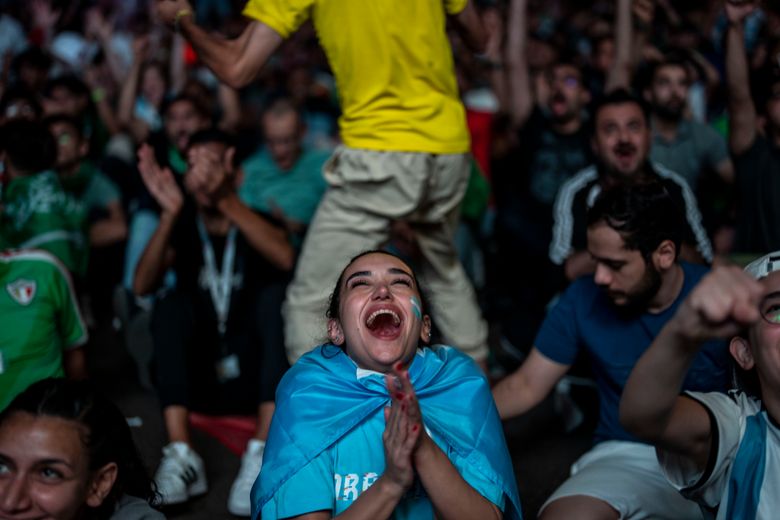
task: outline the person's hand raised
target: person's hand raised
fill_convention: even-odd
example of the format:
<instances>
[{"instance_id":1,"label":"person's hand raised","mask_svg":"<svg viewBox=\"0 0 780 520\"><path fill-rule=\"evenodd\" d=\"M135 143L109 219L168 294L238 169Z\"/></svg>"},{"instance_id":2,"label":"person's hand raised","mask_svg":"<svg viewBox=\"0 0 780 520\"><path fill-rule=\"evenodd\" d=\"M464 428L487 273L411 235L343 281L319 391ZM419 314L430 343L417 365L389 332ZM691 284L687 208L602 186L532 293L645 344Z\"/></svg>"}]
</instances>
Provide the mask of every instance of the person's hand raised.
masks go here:
<instances>
[{"instance_id":1,"label":"person's hand raised","mask_svg":"<svg viewBox=\"0 0 780 520\"><path fill-rule=\"evenodd\" d=\"M408 380L408 373L397 366L392 373L385 376L386 386L391 399L391 406L384 409L386 425L383 435L383 441L385 452L385 471L383 475L390 482L398 486L401 491L406 491L414 482L414 473L413 454L424 432L419 407L414 396L414 391ZM406 382L403 381L405 373Z\"/></svg>"},{"instance_id":2,"label":"person's hand raised","mask_svg":"<svg viewBox=\"0 0 780 520\"><path fill-rule=\"evenodd\" d=\"M181 190L177 184L170 169L160 167L155 158L152 148L147 144L143 144L138 151L138 168L146 187L160 206L164 216L173 217L177 217L183 205L183 195Z\"/></svg>"},{"instance_id":3,"label":"person's hand raised","mask_svg":"<svg viewBox=\"0 0 780 520\"><path fill-rule=\"evenodd\" d=\"M682 304L675 317L676 331L682 337L695 343L715 338L722 338L737 335L745 326L749 326L760 319L759 304L764 292L760 283L737 266L717 266L703 278Z\"/></svg>"},{"instance_id":4,"label":"person's hand raised","mask_svg":"<svg viewBox=\"0 0 780 520\"><path fill-rule=\"evenodd\" d=\"M754 0L725 0L725 10L728 21L732 24L741 24L754 11L757 6L757 2Z\"/></svg>"},{"instance_id":5,"label":"person's hand raised","mask_svg":"<svg viewBox=\"0 0 780 520\"><path fill-rule=\"evenodd\" d=\"M215 206L221 199L236 192L234 183L235 177L232 165L234 149L230 148L221 155L214 150L207 147L199 146L190 149L188 153L188 185L200 193Z\"/></svg>"},{"instance_id":6,"label":"person's hand raised","mask_svg":"<svg viewBox=\"0 0 780 520\"><path fill-rule=\"evenodd\" d=\"M184 16L184 12L188 16L193 16L194 12L190 4L187 0L154 0L154 11L159 21L173 28L176 23L178 17Z\"/></svg>"}]
</instances>

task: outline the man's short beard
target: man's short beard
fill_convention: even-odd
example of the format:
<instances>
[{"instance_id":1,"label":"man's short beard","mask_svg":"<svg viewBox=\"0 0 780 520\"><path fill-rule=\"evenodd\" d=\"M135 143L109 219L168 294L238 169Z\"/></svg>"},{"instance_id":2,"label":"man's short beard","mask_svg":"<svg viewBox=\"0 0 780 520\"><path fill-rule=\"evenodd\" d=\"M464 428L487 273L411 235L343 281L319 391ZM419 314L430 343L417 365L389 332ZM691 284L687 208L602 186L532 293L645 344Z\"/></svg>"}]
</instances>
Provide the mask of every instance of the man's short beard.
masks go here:
<instances>
[{"instance_id":1,"label":"man's short beard","mask_svg":"<svg viewBox=\"0 0 780 520\"><path fill-rule=\"evenodd\" d=\"M661 274L649 260L645 260L645 272L642 278L629 292L625 293L626 303L617 307L620 314L631 316L642 314L646 312L650 303L657 294L662 284Z\"/></svg>"},{"instance_id":2,"label":"man's short beard","mask_svg":"<svg viewBox=\"0 0 780 520\"><path fill-rule=\"evenodd\" d=\"M682 121L685 110L685 105L681 104L678 108L671 108L667 105L655 104L653 106L653 111L656 117L665 121L672 122L677 122Z\"/></svg>"}]
</instances>

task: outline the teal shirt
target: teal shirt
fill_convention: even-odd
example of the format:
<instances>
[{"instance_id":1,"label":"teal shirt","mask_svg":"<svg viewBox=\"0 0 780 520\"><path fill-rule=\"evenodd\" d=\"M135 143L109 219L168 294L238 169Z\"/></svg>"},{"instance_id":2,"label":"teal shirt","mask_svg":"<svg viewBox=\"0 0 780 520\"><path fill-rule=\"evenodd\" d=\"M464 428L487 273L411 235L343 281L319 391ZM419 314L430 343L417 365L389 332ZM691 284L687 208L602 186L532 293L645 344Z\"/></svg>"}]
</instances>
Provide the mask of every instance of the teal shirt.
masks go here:
<instances>
[{"instance_id":1,"label":"teal shirt","mask_svg":"<svg viewBox=\"0 0 780 520\"><path fill-rule=\"evenodd\" d=\"M323 151L304 149L300 158L289 171L282 171L276 164L267 150L263 149L246 159L242 165L244 173L244 181L239 190L239 196L249 206L264 213L273 214L281 211L286 219L305 225L309 224L320 200L327 186L322 174L322 168L331 153Z\"/></svg>"},{"instance_id":2,"label":"teal shirt","mask_svg":"<svg viewBox=\"0 0 780 520\"><path fill-rule=\"evenodd\" d=\"M73 177L60 177L63 188L67 192L80 201L88 216L96 210L104 210L112 203L120 201L121 194L116 184L90 162L86 160Z\"/></svg>"}]
</instances>

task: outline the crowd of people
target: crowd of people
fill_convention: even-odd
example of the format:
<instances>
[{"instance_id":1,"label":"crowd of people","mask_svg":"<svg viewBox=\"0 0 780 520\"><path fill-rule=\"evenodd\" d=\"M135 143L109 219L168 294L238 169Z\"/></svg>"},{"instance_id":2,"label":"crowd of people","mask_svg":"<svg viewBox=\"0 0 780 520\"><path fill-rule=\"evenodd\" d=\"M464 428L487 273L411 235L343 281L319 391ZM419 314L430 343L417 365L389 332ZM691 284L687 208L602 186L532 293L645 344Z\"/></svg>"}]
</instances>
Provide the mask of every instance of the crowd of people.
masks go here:
<instances>
[{"instance_id":1,"label":"crowd of people","mask_svg":"<svg viewBox=\"0 0 780 520\"><path fill-rule=\"evenodd\" d=\"M208 490L205 465L190 439L191 413L252 416L257 424L229 493L227 511L254 518L522 518L517 481L500 422L527 413L552 394L566 401L567 376L573 369L594 383L599 402L593 444L537 512L541 518L770 518L776 509L770 487L778 460L776 389L780 234L780 5L749 0L623 0L590 2L514 0L297 1L115 0L0 2L0 285L0 511L1 518L154 518ZM158 400L167 438L155 472L146 473L120 411L91 386L86 347L98 329L111 326L136 363L140 381ZM562 420L575 427L570 405Z\"/></svg>"}]
</instances>

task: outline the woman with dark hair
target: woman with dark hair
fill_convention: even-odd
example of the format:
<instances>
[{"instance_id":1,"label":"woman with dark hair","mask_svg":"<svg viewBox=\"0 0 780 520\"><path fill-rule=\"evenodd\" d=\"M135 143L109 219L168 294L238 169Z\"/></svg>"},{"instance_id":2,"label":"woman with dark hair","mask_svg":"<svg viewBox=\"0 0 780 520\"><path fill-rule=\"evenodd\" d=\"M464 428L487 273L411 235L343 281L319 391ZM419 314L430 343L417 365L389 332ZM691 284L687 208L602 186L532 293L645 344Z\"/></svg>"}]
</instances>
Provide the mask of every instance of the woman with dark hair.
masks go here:
<instances>
[{"instance_id":1,"label":"woman with dark hair","mask_svg":"<svg viewBox=\"0 0 780 520\"><path fill-rule=\"evenodd\" d=\"M520 518L520 509L514 474L495 405L485 378L471 359L452 348L440 345L429 346L432 321L412 268L395 256L379 251L370 251L353 258L341 274L330 300L327 343L306 354L288 371L277 389L277 403L261 473L252 491L252 518L273 519L382 518L415 519L449 518L479 519Z\"/></svg>"},{"instance_id":2,"label":"woman with dark hair","mask_svg":"<svg viewBox=\"0 0 780 520\"><path fill-rule=\"evenodd\" d=\"M35 383L15 398L0 415L0 519L43 517L61 520L87 519L138 520L158 520L166 518L151 507L155 497L151 482L143 466L124 417L113 403L89 389L86 384L62 379L46 379Z\"/></svg>"}]
</instances>

